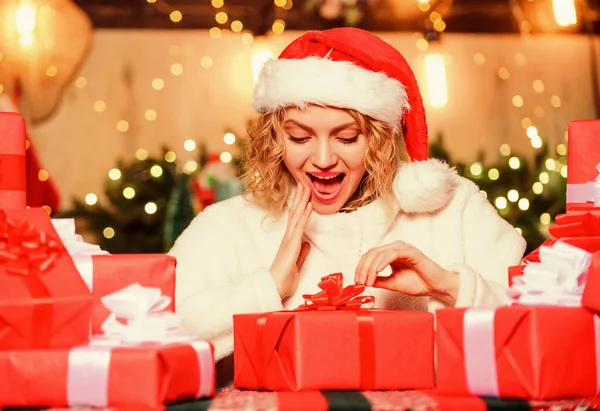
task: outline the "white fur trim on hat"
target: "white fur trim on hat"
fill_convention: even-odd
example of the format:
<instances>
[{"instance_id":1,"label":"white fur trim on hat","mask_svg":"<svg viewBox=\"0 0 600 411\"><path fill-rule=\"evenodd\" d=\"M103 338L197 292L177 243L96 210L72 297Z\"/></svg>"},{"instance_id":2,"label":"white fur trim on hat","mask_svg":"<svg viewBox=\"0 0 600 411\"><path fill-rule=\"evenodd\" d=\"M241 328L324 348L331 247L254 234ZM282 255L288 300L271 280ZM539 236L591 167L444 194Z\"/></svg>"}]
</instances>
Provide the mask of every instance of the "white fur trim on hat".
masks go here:
<instances>
[{"instance_id":1,"label":"white fur trim on hat","mask_svg":"<svg viewBox=\"0 0 600 411\"><path fill-rule=\"evenodd\" d=\"M254 93L253 106L256 111L263 112L290 106L302 107L312 104L352 109L378 120L383 121L395 128L399 127L405 109L410 109L405 88L399 81L388 76L384 73L376 72L365 69L346 61L338 61L317 57L309 57L301 59L276 59L268 61L263 67Z\"/></svg>"}]
</instances>

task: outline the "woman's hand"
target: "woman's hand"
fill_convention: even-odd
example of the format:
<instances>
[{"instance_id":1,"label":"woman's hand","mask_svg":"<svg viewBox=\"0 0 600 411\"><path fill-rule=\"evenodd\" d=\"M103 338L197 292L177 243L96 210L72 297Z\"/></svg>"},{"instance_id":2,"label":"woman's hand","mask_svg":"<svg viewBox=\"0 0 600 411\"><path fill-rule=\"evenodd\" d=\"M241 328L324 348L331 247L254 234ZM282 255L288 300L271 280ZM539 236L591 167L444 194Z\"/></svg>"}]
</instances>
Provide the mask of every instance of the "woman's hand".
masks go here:
<instances>
[{"instance_id":1,"label":"woman's hand","mask_svg":"<svg viewBox=\"0 0 600 411\"><path fill-rule=\"evenodd\" d=\"M414 296L429 296L437 299L448 305L453 306L456 302L459 285L459 278L458 274L444 269L413 246L402 241L397 241L390 244L374 248L362 256L355 273L355 283L395 291ZM389 265L393 274L387 277L381 277L377 275Z\"/></svg>"},{"instance_id":2,"label":"woman's hand","mask_svg":"<svg viewBox=\"0 0 600 411\"><path fill-rule=\"evenodd\" d=\"M272 275L282 300L292 295L295 291L298 285L299 270L306 258L310 250L310 246L308 242L303 241L304 231L312 211L312 205L310 202L310 189L298 184L289 213L286 231L274 260L270 268L271 275Z\"/></svg>"}]
</instances>

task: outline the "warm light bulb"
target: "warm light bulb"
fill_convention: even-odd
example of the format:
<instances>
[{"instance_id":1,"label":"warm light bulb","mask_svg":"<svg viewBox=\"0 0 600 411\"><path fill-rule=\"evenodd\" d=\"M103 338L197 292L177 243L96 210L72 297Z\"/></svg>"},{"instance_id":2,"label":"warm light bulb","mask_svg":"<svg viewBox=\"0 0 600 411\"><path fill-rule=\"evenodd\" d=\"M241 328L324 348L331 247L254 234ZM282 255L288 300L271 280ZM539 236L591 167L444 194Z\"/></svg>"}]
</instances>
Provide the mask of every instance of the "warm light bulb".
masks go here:
<instances>
[{"instance_id":1,"label":"warm light bulb","mask_svg":"<svg viewBox=\"0 0 600 411\"><path fill-rule=\"evenodd\" d=\"M508 191L507 196L508 200L512 202L516 202L519 198L519 192L516 190L512 189Z\"/></svg>"},{"instance_id":2,"label":"warm light bulb","mask_svg":"<svg viewBox=\"0 0 600 411\"><path fill-rule=\"evenodd\" d=\"M114 168L109 171L108 175L111 180L116 181L120 179L122 175L121 171L119 169L115 168Z\"/></svg>"},{"instance_id":3,"label":"warm light bulb","mask_svg":"<svg viewBox=\"0 0 600 411\"><path fill-rule=\"evenodd\" d=\"M157 213L156 212L158 208L155 202L149 202L145 205L144 209L146 213L151 215L155 213Z\"/></svg>"},{"instance_id":4,"label":"warm light bulb","mask_svg":"<svg viewBox=\"0 0 600 411\"><path fill-rule=\"evenodd\" d=\"M171 163L173 163L176 159L176 153L172 151L167 151L169 152L166 152L164 157L166 162Z\"/></svg>"},{"instance_id":5,"label":"warm light bulb","mask_svg":"<svg viewBox=\"0 0 600 411\"><path fill-rule=\"evenodd\" d=\"M131 187L126 187L123 191L123 196L127 199L131 199L135 197L135 190Z\"/></svg>"},{"instance_id":6,"label":"warm light bulb","mask_svg":"<svg viewBox=\"0 0 600 411\"><path fill-rule=\"evenodd\" d=\"M540 216L540 222L544 225L549 225L551 222L551 215L548 213L542 213Z\"/></svg>"},{"instance_id":7,"label":"warm light bulb","mask_svg":"<svg viewBox=\"0 0 600 411\"><path fill-rule=\"evenodd\" d=\"M482 164L477 162L475 163L473 163L470 167L470 173L474 176L480 176L483 170Z\"/></svg>"},{"instance_id":8,"label":"warm light bulb","mask_svg":"<svg viewBox=\"0 0 600 411\"><path fill-rule=\"evenodd\" d=\"M196 148L196 142L193 140L192 140L189 139L184 142L184 148L185 150L190 152L195 150Z\"/></svg>"},{"instance_id":9,"label":"warm light bulb","mask_svg":"<svg viewBox=\"0 0 600 411\"><path fill-rule=\"evenodd\" d=\"M518 169L520 166L520 159L517 157L511 157L508 163L510 168L513 169Z\"/></svg>"},{"instance_id":10,"label":"warm light bulb","mask_svg":"<svg viewBox=\"0 0 600 411\"><path fill-rule=\"evenodd\" d=\"M560 26L565 27L577 24L577 14L574 0L552 0L554 15L556 22Z\"/></svg>"},{"instance_id":11,"label":"warm light bulb","mask_svg":"<svg viewBox=\"0 0 600 411\"><path fill-rule=\"evenodd\" d=\"M501 145L499 150L502 156L509 156L511 153L511 148L509 144L504 143L504 144Z\"/></svg>"},{"instance_id":12,"label":"warm light bulb","mask_svg":"<svg viewBox=\"0 0 600 411\"><path fill-rule=\"evenodd\" d=\"M541 172L539 176L539 181L544 184L547 184L549 181L549 174L546 172Z\"/></svg>"},{"instance_id":13,"label":"warm light bulb","mask_svg":"<svg viewBox=\"0 0 600 411\"><path fill-rule=\"evenodd\" d=\"M538 181L539 182L535 182L532 187L532 190L534 194L539 195L543 193L544 187L542 183Z\"/></svg>"},{"instance_id":14,"label":"warm light bulb","mask_svg":"<svg viewBox=\"0 0 600 411\"><path fill-rule=\"evenodd\" d=\"M151 175L156 178L160 177L163 173L163 169L162 168L160 165L156 164L151 167L150 172Z\"/></svg>"},{"instance_id":15,"label":"warm light bulb","mask_svg":"<svg viewBox=\"0 0 600 411\"><path fill-rule=\"evenodd\" d=\"M499 177L499 170L495 168L493 168L488 171L488 177L491 178L489 179L494 181L497 180Z\"/></svg>"},{"instance_id":16,"label":"warm light bulb","mask_svg":"<svg viewBox=\"0 0 600 411\"><path fill-rule=\"evenodd\" d=\"M115 231L114 229L110 227L106 227L103 231L103 236L108 239L112 239L115 235Z\"/></svg>"},{"instance_id":17,"label":"warm light bulb","mask_svg":"<svg viewBox=\"0 0 600 411\"><path fill-rule=\"evenodd\" d=\"M528 199L526 198L521 198L518 202L518 206L521 210L525 210L529 209L530 204Z\"/></svg>"},{"instance_id":18,"label":"warm light bulb","mask_svg":"<svg viewBox=\"0 0 600 411\"><path fill-rule=\"evenodd\" d=\"M232 158L232 154L226 151L224 152L222 152L220 156L220 159L223 163L227 163L231 162Z\"/></svg>"},{"instance_id":19,"label":"warm light bulb","mask_svg":"<svg viewBox=\"0 0 600 411\"><path fill-rule=\"evenodd\" d=\"M446 106L448 99L448 95L445 64L443 56L437 52L433 54L429 54L425 56L425 70L427 90L430 104L434 107L439 108Z\"/></svg>"},{"instance_id":20,"label":"warm light bulb","mask_svg":"<svg viewBox=\"0 0 600 411\"><path fill-rule=\"evenodd\" d=\"M229 132L224 135L224 141L227 145L231 145L235 143L236 139L235 135L233 133Z\"/></svg>"},{"instance_id":21,"label":"warm light bulb","mask_svg":"<svg viewBox=\"0 0 600 411\"><path fill-rule=\"evenodd\" d=\"M497 197L495 200L495 204L496 208L501 209L505 209L507 206L507 200L506 198L501 196L502 197Z\"/></svg>"},{"instance_id":22,"label":"warm light bulb","mask_svg":"<svg viewBox=\"0 0 600 411\"><path fill-rule=\"evenodd\" d=\"M98 200L97 196L93 193L87 193L85 197L85 203L88 205L94 205L96 204Z\"/></svg>"}]
</instances>

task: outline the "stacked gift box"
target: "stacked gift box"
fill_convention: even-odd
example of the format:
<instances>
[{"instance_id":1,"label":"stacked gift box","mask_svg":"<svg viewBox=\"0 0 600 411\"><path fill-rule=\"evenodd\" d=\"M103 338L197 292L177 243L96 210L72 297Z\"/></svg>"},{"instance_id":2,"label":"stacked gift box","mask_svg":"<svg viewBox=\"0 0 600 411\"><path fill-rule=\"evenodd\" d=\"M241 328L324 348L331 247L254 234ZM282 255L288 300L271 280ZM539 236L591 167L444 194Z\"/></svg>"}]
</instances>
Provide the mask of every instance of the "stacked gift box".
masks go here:
<instances>
[{"instance_id":1,"label":"stacked gift box","mask_svg":"<svg viewBox=\"0 0 600 411\"><path fill-rule=\"evenodd\" d=\"M70 220L51 220L45 210L27 208L25 198L25 126L22 117L13 113L0 113L0 376L0 406L48 406L59 407L92 406L143 406L157 408L167 402L214 396L215 388L214 352L211 345L185 332L180 319L174 312L175 260L167 255L111 255L85 242L75 234L75 223Z\"/></svg>"}]
</instances>

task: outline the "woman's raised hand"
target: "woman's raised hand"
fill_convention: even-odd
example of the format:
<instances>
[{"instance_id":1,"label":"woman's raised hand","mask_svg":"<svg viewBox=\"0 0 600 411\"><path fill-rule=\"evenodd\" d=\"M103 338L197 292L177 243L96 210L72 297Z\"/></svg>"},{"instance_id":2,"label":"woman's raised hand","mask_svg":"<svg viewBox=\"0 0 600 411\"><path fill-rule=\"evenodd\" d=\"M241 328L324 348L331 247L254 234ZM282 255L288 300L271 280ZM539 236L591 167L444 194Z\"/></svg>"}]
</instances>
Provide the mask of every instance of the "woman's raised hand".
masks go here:
<instances>
[{"instance_id":1,"label":"woman's raised hand","mask_svg":"<svg viewBox=\"0 0 600 411\"><path fill-rule=\"evenodd\" d=\"M310 189L298 183L289 213L286 231L270 269L272 275L282 300L292 295L295 291L298 285L299 275L299 271L307 256L310 250L310 244L303 240L304 231L312 211L312 205L310 201Z\"/></svg>"}]
</instances>

